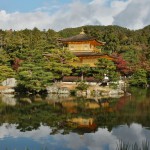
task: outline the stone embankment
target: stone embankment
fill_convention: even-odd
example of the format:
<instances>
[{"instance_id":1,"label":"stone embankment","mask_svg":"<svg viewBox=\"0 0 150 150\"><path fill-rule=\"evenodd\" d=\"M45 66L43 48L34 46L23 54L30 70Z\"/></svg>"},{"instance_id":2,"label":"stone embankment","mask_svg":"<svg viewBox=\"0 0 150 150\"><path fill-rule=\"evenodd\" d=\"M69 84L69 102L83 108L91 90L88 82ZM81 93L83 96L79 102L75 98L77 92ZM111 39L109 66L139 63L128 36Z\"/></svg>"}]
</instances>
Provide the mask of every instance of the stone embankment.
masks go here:
<instances>
[{"instance_id":1,"label":"stone embankment","mask_svg":"<svg viewBox=\"0 0 150 150\"><path fill-rule=\"evenodd\" d=\"M0 94L7 94L14 93L16 91L14 89L8 86L0 86Z\"/></svg>"},{"instance_id":2,"label":"stone embankment","mask_svg":"<svg viewBox=\"0 0 150 150\"><path fill-rule=\"evenodd\" d=\"M7 94L14 93L15 92L14 87L16 87L17 83L16 84L16 79L14 78L8 78L0 84L3 86L0 86L0 93L3 94Z\"/></svg>"},{"instance_id":3,"label":"stone embankment","mask_svg":"<svg viewBox=\"0 0 150 150\"><path fill-rule=\"evenodd\" d=\"M119 87L116 89L114 89L108 86L99 86L98 84L94 83L86 83L90 85L89 86L87 90L82 90L84 91L78 90L76 89L77 85L76 83L70 82L71 83L59 82L61 83L56 83L51 86L47 87L47 92L50 94L71 94L73 90L73 92L77 95L75 96L88 96L86 97L95 96L103 96L103 97L107 96L112 97L116 97L122 95L124 95L124 91L119 88Z\"/></svg>"}]
</instances>

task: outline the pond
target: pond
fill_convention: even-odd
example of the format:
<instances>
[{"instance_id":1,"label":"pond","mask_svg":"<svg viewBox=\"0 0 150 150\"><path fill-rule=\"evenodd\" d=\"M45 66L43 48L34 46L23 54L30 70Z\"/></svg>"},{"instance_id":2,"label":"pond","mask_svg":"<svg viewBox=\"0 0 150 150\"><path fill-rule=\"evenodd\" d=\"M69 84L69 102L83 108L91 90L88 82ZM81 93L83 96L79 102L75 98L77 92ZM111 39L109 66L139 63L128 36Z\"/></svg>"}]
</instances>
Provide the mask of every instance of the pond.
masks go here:
<instances>
[{"instance_id":1,"label":"pond","mask_svg":"<svg viewBox=\"0 0 150 150\"><path fill-rule=\"evenodd\" d=\"M103 97L94 98L72 97L65 95L43 95L42 97L38 95L34 96L23 96L5 95L1 95L0 100L0 150L48 150L116 150L118 146L123 143L133 145L136 143L138 147L142 147L143 142L149 143L150 141L150 89L142 89L133 88L129 89L130 94L120 97Z\"/></svg>"}]
</instances>

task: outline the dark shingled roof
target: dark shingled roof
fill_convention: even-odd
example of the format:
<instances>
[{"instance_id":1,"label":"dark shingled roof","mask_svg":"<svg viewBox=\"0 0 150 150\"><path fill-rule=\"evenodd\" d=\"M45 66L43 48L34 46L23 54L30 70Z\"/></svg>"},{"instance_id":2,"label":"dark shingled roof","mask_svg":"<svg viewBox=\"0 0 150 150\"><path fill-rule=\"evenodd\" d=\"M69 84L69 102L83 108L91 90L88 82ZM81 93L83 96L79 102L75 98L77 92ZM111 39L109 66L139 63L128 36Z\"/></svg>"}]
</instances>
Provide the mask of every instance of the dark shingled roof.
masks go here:
<instances>
[{"instance_id":1,"label":"dark shingled roof","mask_svg":"<svg viewBox=\"0 0 150 150\"><path fill-rule=\"evenodd\" d=\"M75 36L70 37L66 38L60 39L57 41L64 42L78 42L91 41L95 40L97 42L103 45L106 43L104 42L98 41L96 38L89 36L83 32L81 32L81 33Z\"/></svg>"},{"instance_id":2,"label":"dark shingled roof","mask_svg":"<svg viewBox=\"0 0 150 150\"><path fill-rule=\"evenodd\" d=\"M81 34L67 38L59 39L59 41L66 42L73 42L86 41L90 41L88 40L92 41L90 40L96 40L96 39L85 34Z\"/></svg>"}]
</instances>

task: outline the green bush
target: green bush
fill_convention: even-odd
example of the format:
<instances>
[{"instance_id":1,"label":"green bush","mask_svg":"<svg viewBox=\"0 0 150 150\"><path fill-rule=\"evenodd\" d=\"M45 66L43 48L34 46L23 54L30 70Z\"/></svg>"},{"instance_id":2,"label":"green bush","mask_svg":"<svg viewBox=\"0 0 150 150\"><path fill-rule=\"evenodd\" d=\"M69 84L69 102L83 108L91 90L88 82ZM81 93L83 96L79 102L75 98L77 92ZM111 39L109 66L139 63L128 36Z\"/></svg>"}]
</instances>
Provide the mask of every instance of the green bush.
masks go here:
<instances>
[{"instance_id":1,"label":"green bush","mask_svg":"<svg viewBox=\"0 0 150 150\"><path fill-rule=\"evenodd\" d=\"M79 90L83 91L88 89L89 85L87 85L84 81L80 81L82 82L77 83L77 85L76 89Z\"/></svg>"},{"instance_id":2,"label":"green bush","mask_svg":"<svg viewBox=\"0 0 150 150\"><path fill-rule=\"evenodd\" d=\"M143 87L147 86L147 72L143 69L138 69L131 77L129 80L129 84L132 86L143 86Z\"/></svg>"}]
</instances>

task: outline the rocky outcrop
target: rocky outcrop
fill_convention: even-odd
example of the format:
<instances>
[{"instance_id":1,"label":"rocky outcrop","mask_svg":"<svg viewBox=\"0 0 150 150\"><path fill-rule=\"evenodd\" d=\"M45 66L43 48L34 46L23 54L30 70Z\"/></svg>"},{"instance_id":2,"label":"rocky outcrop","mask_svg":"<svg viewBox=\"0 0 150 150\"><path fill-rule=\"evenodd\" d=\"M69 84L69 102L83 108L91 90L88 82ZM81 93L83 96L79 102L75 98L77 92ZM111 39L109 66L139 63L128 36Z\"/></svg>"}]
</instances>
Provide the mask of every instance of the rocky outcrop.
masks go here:
<instances>
[{"instance_id":1,"label":"rocky outcrop","mask_svg":"<svg viewBox=\"0 0 150 150\"><path fill-rule=\"evenodd\" d=\"M48 86L46 89L48 94L52 93L53 94L70 94L70 90L69 92L68 88L55 86Z\"/></svg>"},{"instance_id":2,"label":"rocky outcrop","mask_svg":"<svg viewBox=\"0 0 150 150\"><path fill-rule=\"evenodd\" d=\"M124 91L123 91L119 89L110 89L106 90L102 90L100 95L103 97L116 97L116 98L124 95Z\"/></svg>"},{"instance_id":3,"label":"rocky outcrop","mask_svg":"<svg viewBox=\"0 0 150 150\"><path fill-rule=\"evenodd\" d=\"M0 86L0 93L3 94L7 94L14 93L15 92L14 87L18 86L17 85L16 79L14 78L8 78L2 82L1 85L3 86Z\"/></svg>"},{"instance_id":4,"label":"rocky outcrop","mask_svg":"<svg viewBox=\"0 0 150 150\"><path fill-rule=\"evenodd\" d=\"M0 86L0 93L3 94L10 94L15 92L15 90L7 86Z\"/></svg>"},{"instance_id":5,"label":"rocky outcrop","mask_svg":"<svg viewBox=\"0 0 150 150\"><path fill-rule=\"evenodd\" d=\"M17 83L15 78L8 78L1 83L3 86L7 86L13 88L17 86Z\"/></svg>"},{"instance_id":6,"label":"rocky outcrop","mask_svg":"<svg viewBox=\"0 0 150 150\"><path fill-rule=\"evenodd\" d=\"M119 89L114 90L113 88L111 91L110 89L109 95L117 95L124 94L124 91Z\"/></svg>"},{"instance_id":7,"label":"rocky outcrop","mask_svg":"<svg viewBox=\"0 0 150 150\"><path fill-rule=\"evenodd\" d=\"M56 86L50 86L46 87L46 89L48 94L51 93L55 94L58 93L58 87Z\"/></svg>"},{"instance_id":8,"label":"rocky outcrop","mask_svg":"<svg viewBox=\"0 0 150 150\"><path fill-rule=\"evenodd\" d=\"M124 95L124 91L123 91L119 89L114 89L107 87L100 87L96 89L95 89L80 91L81 90L76 91L76 96L80 97L81 96L88 97L86 98L90 97L89 98L92 96L97 97L101 97L105 96L110 97L116 97Z\"/></svg>"},{"instance_id":9,"label":"rocky outcrop","mask_svg":"<svg viewBox=\"0 0 150 150\"><path fill-rule=\"evenodd\" d=\"M70 95L71 91L75 91L74 92L77 97L79 97L83 96L89 98L94 96L95 97L104 97L102 96L111 97L115 97L122 96L124 94L124 90L123 92L119 86L117 89L114 89L109 86L99 86L98 84L94 85L89 85L88 89L86 90L77 90L76 87L76 83L72 84L71 83L69 87L69 84L66 84L62 82L63 83L58 84L58 83L54 85L50 86L47 87L46 90L47 88L47 93L50 94L65 94Z\"/></svg>"}]
</instances>

